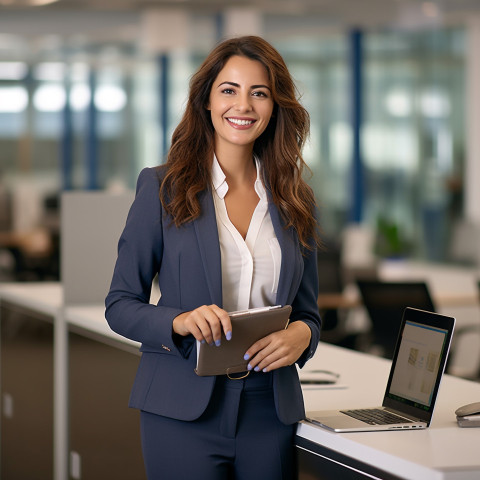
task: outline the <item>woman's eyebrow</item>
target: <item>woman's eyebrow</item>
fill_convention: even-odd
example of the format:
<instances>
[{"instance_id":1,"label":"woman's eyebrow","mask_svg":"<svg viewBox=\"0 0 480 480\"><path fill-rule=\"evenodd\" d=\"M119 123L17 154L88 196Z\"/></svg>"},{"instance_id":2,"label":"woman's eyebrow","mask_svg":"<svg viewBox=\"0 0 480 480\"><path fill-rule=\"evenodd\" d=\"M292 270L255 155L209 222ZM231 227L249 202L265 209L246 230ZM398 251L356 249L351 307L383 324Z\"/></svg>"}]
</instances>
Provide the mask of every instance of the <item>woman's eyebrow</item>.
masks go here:
<instances>
[{"instance_id":1,"label":"woman's eyebrow","mask_svg":"<svg viewBox=\"0 0 480 480\"><path fill-rule=\"evenodd\" d=\"M225 81L221 83L220 83L217 88L223 85L230 85L235 87L240 88L240 84L233 82L229 81ZM257 85L252 85L250 88L250 89L265 88L269 90L272 90L266 85L261 84Z\"/></svg>"}]
</instances>

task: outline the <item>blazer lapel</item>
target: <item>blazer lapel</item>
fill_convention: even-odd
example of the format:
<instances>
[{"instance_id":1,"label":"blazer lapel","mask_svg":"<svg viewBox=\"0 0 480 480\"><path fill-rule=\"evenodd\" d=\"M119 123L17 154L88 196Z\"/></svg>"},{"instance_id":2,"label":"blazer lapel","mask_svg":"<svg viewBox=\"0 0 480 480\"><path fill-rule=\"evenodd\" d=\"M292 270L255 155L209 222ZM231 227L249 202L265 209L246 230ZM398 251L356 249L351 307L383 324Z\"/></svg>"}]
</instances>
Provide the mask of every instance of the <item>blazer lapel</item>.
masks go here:
<instances>
[{"instance_id":1,"label":"blazer lapel","mask_svg":"<svg viewBox=\"0 0 480 480\"><path fill-rule=\"evenodd\" d=\"M193 222L196 234L207 283L212 303L221 306L223 302L222 297L222 285L221 258L220 249L214 204L210 191L206 190L200 194L201 215Z\"/></svg>"},{"instance_id":2,"label":"blazer lapel","mask_svg":"<svg viewBox=\"0 0 480 480\"><path fill-rule=\"evenodd\" d=\"M282 305L289 304L294 300L291 298L292 286L296 285L299 281L301 274L298 270L299 263L296 258L301 255L293 228L285 229L285 228L279 212L273 201L269 197L269 211L276 236L281 248L282 256L280 274L277 294L276 303Z\"/></svg>"}]
</instances>

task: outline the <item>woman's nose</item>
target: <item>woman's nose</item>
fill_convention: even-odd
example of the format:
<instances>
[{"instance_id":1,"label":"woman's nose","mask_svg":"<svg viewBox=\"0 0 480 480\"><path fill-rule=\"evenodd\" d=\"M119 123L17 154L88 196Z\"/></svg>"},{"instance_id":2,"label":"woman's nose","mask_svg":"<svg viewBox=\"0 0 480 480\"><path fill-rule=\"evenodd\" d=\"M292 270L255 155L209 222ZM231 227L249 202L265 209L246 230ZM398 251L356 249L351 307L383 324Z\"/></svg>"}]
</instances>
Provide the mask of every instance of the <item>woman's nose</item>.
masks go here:
<instances>
[{"instance_id":1,"label":"woman's nose","mask_svg":"<svg viewBox=\"0 0 480 480\"><path fill-rule=\"evenodd\" d=\"M241 94L237 96L235 108L239 111L249 111L251 108L250 95L246 94Z\"/></svg>"}]
</instances>

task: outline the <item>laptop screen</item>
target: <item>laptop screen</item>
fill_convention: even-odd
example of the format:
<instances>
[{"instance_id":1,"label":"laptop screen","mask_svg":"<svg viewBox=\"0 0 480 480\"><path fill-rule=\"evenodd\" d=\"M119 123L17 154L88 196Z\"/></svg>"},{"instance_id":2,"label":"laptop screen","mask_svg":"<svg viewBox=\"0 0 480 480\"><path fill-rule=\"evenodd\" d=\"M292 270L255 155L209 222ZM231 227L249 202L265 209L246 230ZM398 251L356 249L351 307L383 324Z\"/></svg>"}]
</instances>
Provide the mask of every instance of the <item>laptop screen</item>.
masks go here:
<instances>
[{"instance_id":1,"label":"laptop screen","mask_svg":"<svg viewBox=\"0 0 480 480\"><path fill-rule=\"evenodd\" d=\"M453 319L432 313L413 309L406 309L402 323L401 332L398 340L394 358L394 366L391 371L386 391L385 400L391 408L412 409L409 413L428 419L433 411L436 396L447 358L454 323Z\"/></svg>"}]
</instances>

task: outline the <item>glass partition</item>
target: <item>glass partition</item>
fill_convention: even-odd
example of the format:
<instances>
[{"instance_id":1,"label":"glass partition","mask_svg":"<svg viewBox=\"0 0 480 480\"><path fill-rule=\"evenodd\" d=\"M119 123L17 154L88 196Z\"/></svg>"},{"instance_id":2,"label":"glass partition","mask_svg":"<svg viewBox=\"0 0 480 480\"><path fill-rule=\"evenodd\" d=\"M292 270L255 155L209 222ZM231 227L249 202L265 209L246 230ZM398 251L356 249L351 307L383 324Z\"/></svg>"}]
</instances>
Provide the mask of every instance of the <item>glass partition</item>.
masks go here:
<instances>
[{"instance_id":1,"label":"glass partition","mask_svg":"<svg viewBox=\"0 0 480 480\"><path fill-rule=\"evenodd\" d=\"M173 131L183 111L189 78L214 43L216 16L203 14L190 20L196 39L191 49L172 52L163 57L146 54L133 44L63 45L58 43L43 52L40 47L34 54L18 39L10 39L23 47L15 50L0 49L0 174L5 178L31 177L44 190L60 192L70 180L70 188L133 189L140 168L160 163ZM365 186L362 201L363 223L380 232L396 232L398 242L378 244L378 252L381 256L403 255L439 260L448 258L449 233L453 222L462 212L462 176L464 157L464 122L465 32L462 28L421 31L364 31L362 156ZM311 117L311 135L304 156L314 174L309 180L319 202L321 226L326 236L339 237L348 222L352 199L352 149L349 41L346 32L304 36L296 34L268 38L280 50L292 72Z\"/></svg>"}]
</instances>

